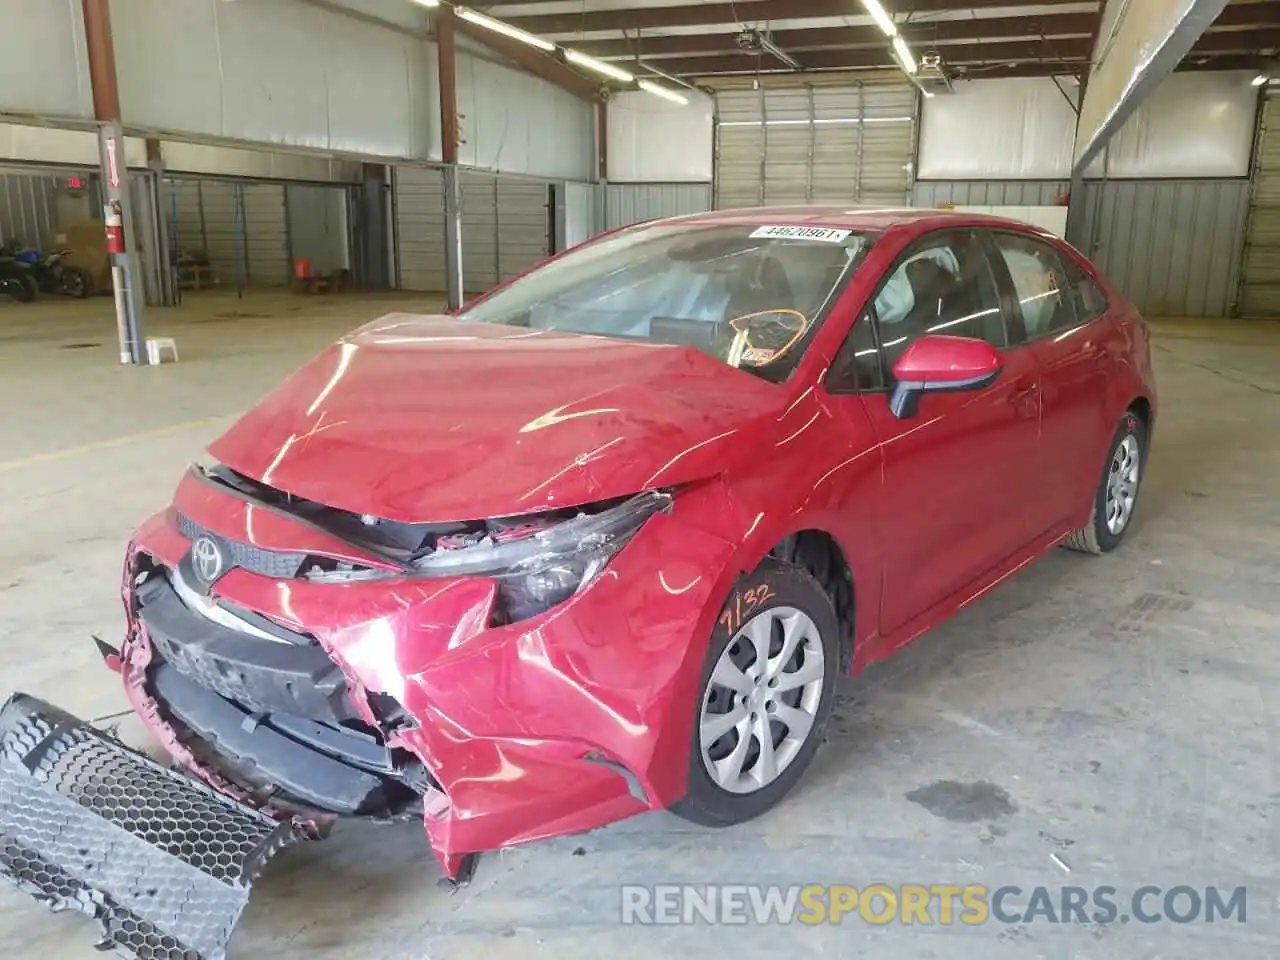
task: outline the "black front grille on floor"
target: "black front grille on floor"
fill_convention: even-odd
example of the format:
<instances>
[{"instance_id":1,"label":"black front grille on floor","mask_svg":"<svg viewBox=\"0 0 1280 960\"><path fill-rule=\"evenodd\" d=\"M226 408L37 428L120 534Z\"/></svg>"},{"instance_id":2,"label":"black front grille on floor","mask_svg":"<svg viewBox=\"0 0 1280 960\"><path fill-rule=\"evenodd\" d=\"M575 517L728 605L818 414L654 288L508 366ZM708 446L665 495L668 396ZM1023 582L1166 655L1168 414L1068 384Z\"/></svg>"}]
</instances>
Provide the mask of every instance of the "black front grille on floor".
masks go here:
<instances>
[{"instance_id":1,"label":"black front grille on floor","mask_svg":"<svg viewBox=\"0 0 1280 960\"><path fill-rule=\"evenodd\" d=\"M271 551L240 542L229 540L209 530L183 514L177 512L176 517L178 529L184 536L193 541L202 536L212 537L226 550L228 567L237 567L276 579L290 579L297 576L308 556L304 553Z\"/></svg>"}]
</instances>

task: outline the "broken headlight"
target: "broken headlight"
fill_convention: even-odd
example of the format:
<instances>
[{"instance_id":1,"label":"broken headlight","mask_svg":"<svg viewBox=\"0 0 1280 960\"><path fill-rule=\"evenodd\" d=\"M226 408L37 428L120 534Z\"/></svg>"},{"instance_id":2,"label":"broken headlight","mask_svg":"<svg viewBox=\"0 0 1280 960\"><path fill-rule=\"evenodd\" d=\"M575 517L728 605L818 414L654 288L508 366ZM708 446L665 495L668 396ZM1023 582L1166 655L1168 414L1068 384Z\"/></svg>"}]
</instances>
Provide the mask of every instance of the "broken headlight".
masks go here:
<instances>
[{"instance_id":1,"label":"broken headlight","mask_svg":"<svg viewBox=\"0 0 1280 960\"><path fill-rule=\"evenodd\" d=\"M502 540L489 535L473 544L453 549L438 549L412 562L412 572L424 576L483 576L497 580L505 622L515 622L536 615L565 600L590 583L653 513L669 509L671 494L656 491L638 495L595 512L585 510L524 535ZM399 575L385 571L315 572L310 579L333 582Z\"/></svg>"},{"instance_id":2,"label":"broken headlight","mask_svg":"<svg viewBox=\"0 0 1280 960\"><path fill-rule=\"evenodd\" d=\"M597 513L583 513L523 537L502 542L485 541L464 549L438 550L414 564L423 573L448 576L483 575L498 580L503 612L508 623L518 621L542 612L568 598L592 581L651 514L670 505L669 494L655 493L642 494Z\"/></svg>"}]
</instances>

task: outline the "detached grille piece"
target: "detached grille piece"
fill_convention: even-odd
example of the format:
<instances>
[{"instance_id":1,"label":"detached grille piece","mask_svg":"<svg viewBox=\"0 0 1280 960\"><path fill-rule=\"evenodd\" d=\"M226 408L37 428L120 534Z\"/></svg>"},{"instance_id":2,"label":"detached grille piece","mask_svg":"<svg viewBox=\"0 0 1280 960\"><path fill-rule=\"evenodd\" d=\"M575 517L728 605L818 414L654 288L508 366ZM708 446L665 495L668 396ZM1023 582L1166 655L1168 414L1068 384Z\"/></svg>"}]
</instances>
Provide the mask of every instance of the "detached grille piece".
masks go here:
<instances>
[{"instance_id":1,"label":"detached grille piece","mask_svg":"<svg viewBox=\"0 0 1280 960\"><path fill-rule=\"evenodd\" d=\"M259 574L277 579L290 579L296 577L304 564L307 554L299 553L271 551L240 542L231 541L205 528L183 514L176 513L178 530L191 541L205 534L219 542L225 549L229 567L239 567Z\"/></svg>"},{"instance_id":2,"label":"detached grille piece","mask_svg":"<svg viewBox=\"0 0 1280 960\"><path fill-rule=\"evenodd\" d=\"M75 909L100 921L104 944L138 960L220 960L249 894L249 886L268 859L299 838L291 823L278 824L260 812L225 797L109 739L58 708L18 693L0 709L0 874L54 910Z\"/></svg>"}]
</instances>

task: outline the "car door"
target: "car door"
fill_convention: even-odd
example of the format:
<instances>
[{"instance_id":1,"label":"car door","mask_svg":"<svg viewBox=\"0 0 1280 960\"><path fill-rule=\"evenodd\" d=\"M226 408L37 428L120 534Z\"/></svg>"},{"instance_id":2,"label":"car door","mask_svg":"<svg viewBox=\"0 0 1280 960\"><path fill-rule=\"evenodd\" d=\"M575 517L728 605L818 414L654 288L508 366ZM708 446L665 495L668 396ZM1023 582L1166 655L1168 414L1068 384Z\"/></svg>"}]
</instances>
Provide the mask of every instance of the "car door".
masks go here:
<instances>
[{"instance_id":1,"label":"car door","mask_svg":"<svg viewBox=\"0 0 1280 960\"><path fill-rule=\"evenodd\" d=\"M862 316L854 323L827 376L825 386L835 399L857 394L865 411L849 412L872 422L882 459L882 494L876 509L883 578L879 628L883 635L894 633L990 571L1029 541L1027 502L1035 496L1038 422L1038 376L1034 360L1027 349L1010 347L1003 308L985 243L973 230L931 233L912 244L890 270ZM890 410L893 364L911 343L929 333L986 339L1003 352L1004 364L994 383L968 391L924 393L914 414L900 418ZM868 504L850 503L848 510L868 510Z\"/></svg>"},{"instance_id":2,"label":"car door","mask_svg":"<svg viewBox=\"0 0 1280 960\"><path fill-rule=\"evenodd\" d=\"M1098 483L1098 437L1109 436L1113 425L1107 424L1106 362L1114 332L1107 319L1105 300L1070 253L1043 239L1027 234L1000 231L991 234L998 274L1008 286L1015 304L1015 321L1040 369L1042 398L1040 461L1040 495L1035 499L1032 525L1036 534L1044 533L1076 516Z\"/></svg>"}]
</instances>

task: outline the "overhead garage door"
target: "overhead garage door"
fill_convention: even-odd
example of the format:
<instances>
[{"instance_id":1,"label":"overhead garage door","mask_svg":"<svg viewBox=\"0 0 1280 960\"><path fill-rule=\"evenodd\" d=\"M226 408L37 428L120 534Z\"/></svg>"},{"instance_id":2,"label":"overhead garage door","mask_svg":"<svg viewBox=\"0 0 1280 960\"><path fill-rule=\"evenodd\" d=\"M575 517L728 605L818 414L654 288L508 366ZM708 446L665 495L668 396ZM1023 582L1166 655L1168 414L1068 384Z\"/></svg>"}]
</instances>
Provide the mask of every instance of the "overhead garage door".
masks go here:
<instances>
[{"instance_id":1,"label":"overhead garage door","mask_svg":"<svg viewBox=\"0 0 1280 960\"><path fill-rule=\"evenodd\" d=\"M222 180L177 178L167 183L164 212L169 224L170 241L180 252L207 257L217 283L243 289L250 286L267 287L287 285L291 276L285 186L277 183L246 183Z\"/></svg>"},{"instance_id":2,"label":"overhead garage door","mask_svg":"<svg viewBox=\"0 0 1280 960\"><path fill-rule=\"evenodd\" d=\"M1239 311L1243 316L1280 316L1280 92L1272 92L1264 106L1261 134L1258 145L1250 224L1245 251L1243 282Z\"/></svg>"},{"instance_id":3,"label":"overhead garage door","mask_svg":"<svg viewBox=\"0 0 1280 960\"><path fill-rule=\"evenodd\" d=\"M910 84L857 82L848 84L718 92L716 206L720 209L768 204L847 203L900 206L908 204L915 134L916 90Z\"/></svg>"},{"instance_id":4,"label":"overhead garage door","mask_svg":"<svg viewBox=\"0 0 1280 960\"><path fill-rule=\"evenodd\" d=\"M551 226L549 185L545 182L497 178L498 241L498 267L499 279L505 281L526 271L548 256L551 246L550 238Z\"/></svg>"},{"instance_id":5,"label":"overhead garage door","mask_svg":"<svg viewBox=\"0 0 1280 960\"><path fill-rule=\"evenodd\" d=\"M246 239L247 275L252 286L288 286L291 273L286 190L285 185L274 183L248 183L237 185L241 188Z\"/></svg>"},{"instance_id":6,"label":"overhead garage door","mask_svg":"<svg viewBox=\"0 0 1280 960\"><path fill-rule=\"evenodd\" d=\"M466 293L481 293L501 282L523 272L547 256L550 249L549 185L545 182L466 171L461 174L464 288Z\"/></svg>"},{"instance_id":7,"label":"overhead garage door","mask_svg":"<svg viewBox=\"0 0 1280 960\"><path fill-rule=\"evenodd\" d=\"M446 288L444 232L445 226L442 172L437 168L397 167L394 175L395 225L397 242L399 287L406 290L442 293Z\"/></svg>"},{"instance_id":8,"label":"overhead garage door","mask_svg":"<svg viewBox=\"0 0 1280 960\"><path fill-rule=\"evenodd\" d=\"M549 185L545 182L465 170L460 173L464 294L484 293L498 283L520 273L547 256L550 249ZM443 177L437 168L398 168L395 175L396 221L400 284L402 289L441 292L445 289Z\"/></svg>"}]
</instances>

